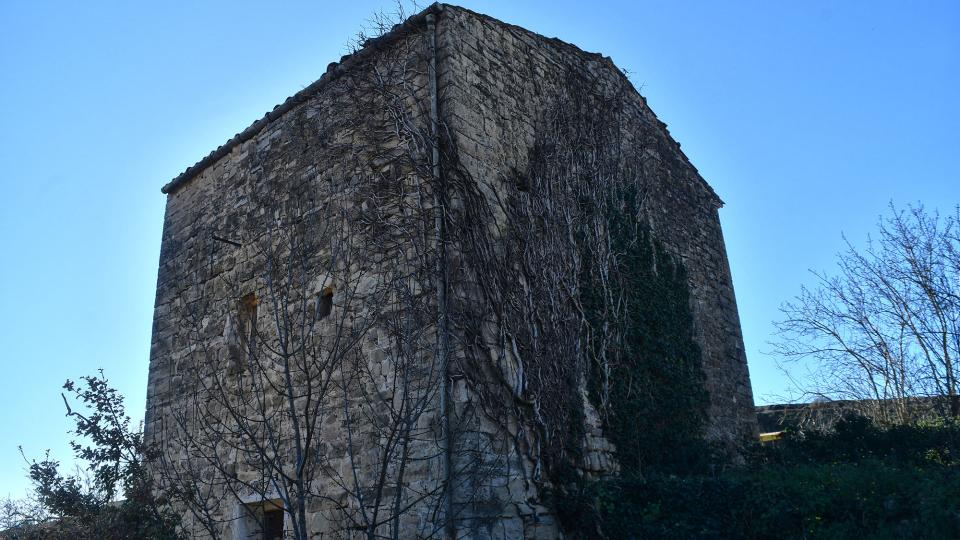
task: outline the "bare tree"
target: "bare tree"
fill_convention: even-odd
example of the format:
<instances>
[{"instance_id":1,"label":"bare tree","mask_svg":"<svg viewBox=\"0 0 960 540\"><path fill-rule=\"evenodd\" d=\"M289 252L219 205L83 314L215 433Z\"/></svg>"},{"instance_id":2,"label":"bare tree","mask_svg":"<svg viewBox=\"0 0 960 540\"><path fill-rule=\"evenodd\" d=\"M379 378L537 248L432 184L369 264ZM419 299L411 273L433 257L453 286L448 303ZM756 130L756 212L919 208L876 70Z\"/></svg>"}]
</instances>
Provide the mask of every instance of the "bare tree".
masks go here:
<instances>
[{"instance_id":1,"label":"bare tree","mask_svg":"<svg viewBox=\"0 0 960 540\"><path fill-rule=\"evenodd\" d=\"M256 292L241 295L242 286L227 286L228 298L238 297L236 313L228 315L223 332L227 353L203 329L209 323L210 310L188 314L196 355L183 367L190 375L183 380L189 395L172 414L165 471L173 488L190 488L178 494L209 535L217 537L224 521L238 518L229 511L238 502L280 500L295 538L308 538L307 515L327 502L327 519L370 538L382 536L385 526L393 538L399 535L399 518L415 504L437 498L445 485L439 480L424 486L407 486L406 474L419 464L435 462L440 446L424 415L435 407L439 385L429 316L432 310L414 271L419 264L399 264L390 273L373 262L373 250L336 250L317 280L317 266L307 260L315 249L298 243L308 229L316 233L332 223L327 215L324 225L277 227L263 240L267 246L259 250L267 272L257 278ZM256 504L250 504L251 520L263 519ZM355 241L338 235L335 242L346 246Z\"/></svg>"},{"instance_id":2,"label":"bare tree","mask_svg":"<svg viewBox=\"0 0 960 540\"><path fill-rule=\"evenodd\" d=\"M929 398L937 414L946 417L960 417L960 389L957 361L960 354L960 207L945 217L916 205L900 211L891 204L890 215L880 220L878 237L869 239L864 249L847 242L846 250L838 255L838 275L814 272L819 286L815 289L803 288L798 298L782 306L783 319L777 323L780 339L774 350L788 360L812 359L813 376L805 392L835 399L862 400L876 420L898 423L909 421L922 407L915 398Z\"/></svg>"}]
</instances>

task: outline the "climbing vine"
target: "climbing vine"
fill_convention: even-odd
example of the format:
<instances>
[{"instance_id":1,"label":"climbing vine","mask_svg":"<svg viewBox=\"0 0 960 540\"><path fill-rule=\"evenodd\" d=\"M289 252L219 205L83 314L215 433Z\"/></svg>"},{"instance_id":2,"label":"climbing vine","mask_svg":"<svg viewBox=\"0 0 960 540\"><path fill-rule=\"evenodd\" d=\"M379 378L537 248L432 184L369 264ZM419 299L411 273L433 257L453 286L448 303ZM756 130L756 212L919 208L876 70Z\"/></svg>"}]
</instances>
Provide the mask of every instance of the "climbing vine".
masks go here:
<instances>
[{"instance_id":1,"label":"climbing vine","mask_svg":"<svg viewBox=\"0 0 960 540\"><path fill-rule=\"evenodd\" d=\"M464 337L464 357L457 368L478 397L470 406L512 433L514 448L534 464L529 480L565 492L587 471L589 418L598 418L622 471L633 471L649 465L668 465L703 434L707 403L700 351L695 340L686 272L682 263L652 232L646 204L649 186L664 173L657 157L661 142L625 119L627 83L607 87L577 71L547 86L558 90L543 113L523 171L503 163L502 176L494 181L472 178L459 164L451 143L445 155L450 193L458 214L450 220L452 241L460 248L455 278L465 291L452 319Z\"/></svg>"}]
</instances>

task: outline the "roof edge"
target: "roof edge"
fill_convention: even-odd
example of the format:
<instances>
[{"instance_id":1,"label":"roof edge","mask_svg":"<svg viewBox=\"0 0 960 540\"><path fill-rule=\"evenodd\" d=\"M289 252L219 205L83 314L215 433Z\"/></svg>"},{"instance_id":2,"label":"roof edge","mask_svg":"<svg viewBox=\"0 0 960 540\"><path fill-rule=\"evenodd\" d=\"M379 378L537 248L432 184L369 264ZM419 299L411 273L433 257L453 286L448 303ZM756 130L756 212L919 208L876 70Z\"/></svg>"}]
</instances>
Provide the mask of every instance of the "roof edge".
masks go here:
<instances>
[{"instance_id":1,"label":"roof edge","mask_svg":"<svg viewBox=\"0 0 960 540\"><path fill-rule=\"evenodd\" d=\"M439 16L448 5L436 1L420 12L393 26L391 30L378 37L366 40L361 49L351 54L341 57L340 62L333 62L328 65L327 70L320 78L288 98L269 112L190 167L162 187L161 192L169 195L187 183L211 165L228 154L235 147L251 139L269 124L308 99L379 49L391 43L406 32L426 22L427 15ZM530 30L460 6L448 6L481 18L486 19L570 48L581 54L596 58L605 63L620 76L623 82L637 94L674 146L682 161L692 169L696 177L721 208L724 202L682 149L680 143L672 136L667 125L656 114L625 73L615 64L611 58L600 53L586 51L575 45L555 37L551 38Z\"/></svg>"},{"instance_id":2,"label":"roof edge","mask_svg":"<svg viewBox=\"0 0 960 540\"><path fill-rule=\"evenodd\" d=\"M393 26L389 31L377 37L366 40L360 50L342 57L339 62L333 62L328 65L327 70L320 78L287 99L269 112L180 174L161 188L162 193L170 195L194 178L211 165L228 154L235 147L250 140L269 124L308 99L352 68L366 59L377 50L391 43L410 30L424 23L428 15L438 15L443 9L443 3L433 3L422 11Z\"/></svg>"}]
</instances>

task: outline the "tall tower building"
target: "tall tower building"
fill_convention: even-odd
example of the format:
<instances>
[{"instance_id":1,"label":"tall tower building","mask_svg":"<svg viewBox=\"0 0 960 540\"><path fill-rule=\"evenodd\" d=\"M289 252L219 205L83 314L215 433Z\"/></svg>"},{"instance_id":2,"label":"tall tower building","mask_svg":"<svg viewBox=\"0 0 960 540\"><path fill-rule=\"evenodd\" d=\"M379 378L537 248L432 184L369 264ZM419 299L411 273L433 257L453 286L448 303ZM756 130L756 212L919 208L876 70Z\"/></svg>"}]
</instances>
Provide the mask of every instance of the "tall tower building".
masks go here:
<instances>
[{"instance_id":1,"label":"tall tower building","mask_svg":"<svg viewBox=\"0 0 960 540\"><path fill-rule=\"evenodd\" d=\"M718 211L723 203L688 160L643 98L610 59L458 7L436 3L331 65L325 74L163 187L167 202L156 298L145 435L162 453L155 466L158 488L172 490L192 535L226 538L278 537L317 538L361 537L554 538L573 527L554 503L573 483L629 473L645 465L669 467L703 440L733 453L756 429L748 371Z\"/></svg>"}]
</instances>

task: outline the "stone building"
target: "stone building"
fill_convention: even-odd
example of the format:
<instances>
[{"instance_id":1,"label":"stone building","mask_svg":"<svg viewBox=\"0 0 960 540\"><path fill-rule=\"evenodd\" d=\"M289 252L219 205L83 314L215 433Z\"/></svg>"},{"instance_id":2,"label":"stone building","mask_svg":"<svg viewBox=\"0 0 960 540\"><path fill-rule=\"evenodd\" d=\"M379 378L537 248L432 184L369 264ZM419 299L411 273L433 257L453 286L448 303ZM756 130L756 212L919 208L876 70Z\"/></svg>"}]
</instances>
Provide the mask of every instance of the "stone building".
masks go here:
<instances>
[{"instance_id":1,"label":"stone building","mask_svg":"<svg viewBox=\"0 0 960 540\"><path fill-rule=\"evenodd\" d=\"M163 187L167 200L157 290L147 398L146 437L162 451L155 475L185 515L184 525L194 536L332 538L365 537L556 538L571 528L548 502L547 489L559 494L572 479L597 479L675 452L676 432L712 441L732 451L757 428L735 299L718 214L722 201L692 166L644 100L610 59L458 7L435 4L330 65L325 74Z\"/></svg>"}]
</instances>

